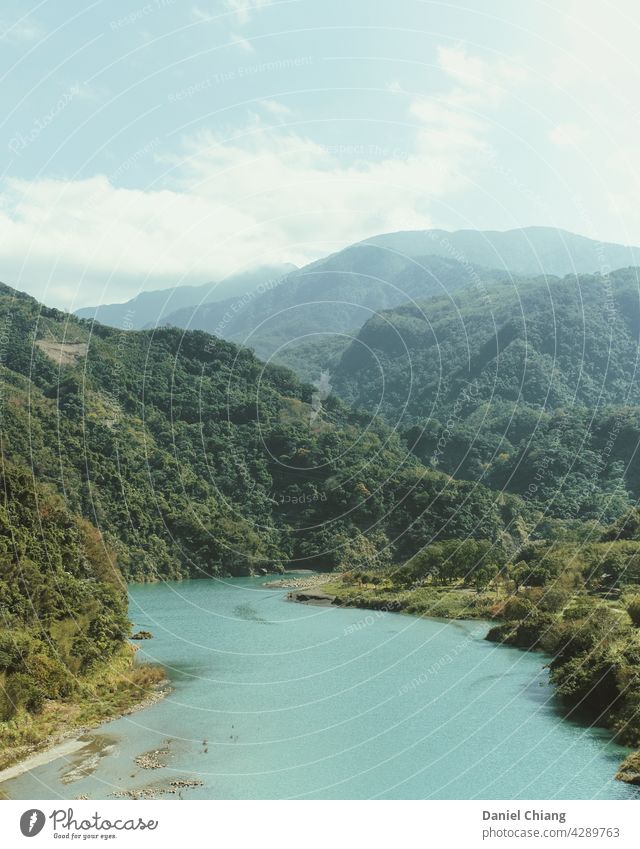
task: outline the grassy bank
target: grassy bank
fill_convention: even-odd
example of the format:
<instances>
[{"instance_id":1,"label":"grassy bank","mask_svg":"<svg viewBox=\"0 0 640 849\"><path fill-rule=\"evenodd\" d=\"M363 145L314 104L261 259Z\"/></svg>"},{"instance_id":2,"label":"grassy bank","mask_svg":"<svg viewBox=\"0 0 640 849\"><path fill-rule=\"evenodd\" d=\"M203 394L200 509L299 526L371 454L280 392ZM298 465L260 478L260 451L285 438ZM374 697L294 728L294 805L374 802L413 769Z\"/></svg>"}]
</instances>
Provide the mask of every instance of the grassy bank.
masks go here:
<instances>
[{"instance_id":1,"label":"grassy bank","mask_svg":"<svg viewBox=\"0 0 640 849\"><path fill-rule=\"evenodd\" d=\"M488 591L479 594L464 587L441 587L429 585L411 589L404 589L394 584L392 578L386 576L368 575L353 577L353 573L346 573L340 581L330 580L317 588L335 597L335 605L368 609L382 610L436 618L463 619L493 619L495 611L506 599L505 594L499 591ZM375 583L369 582L373 576Z\"/></svg>"},{"instance_id":2,"label":"grassy bank","mask_svg":"<svg viewBox=\"0 0 640 849\"><path fill-rule=\"evenodd\" d=\"M488 631L487 639L527 650L539 650L549 657L550 679L566 717L577 719L610 730L618 743L635 748L640 746L640 597L636 583L610 591L581 578L584 563L576 560L577 548L570 546L556 547L546 553L563 566L536 585L528 585L534 573L540 578L540 556L531 559L529 577L522 561L506 564L483 586L472 589L470 576L445 582L428 575L420 579L413 575L407 586L407 569L346 573L338 580L330 579L318 589L332 596L336 605L403 613L418 616L458 619L485 619L497 623ZM640 752L634 752L622 763L616 778L640 785Z\"/></svg>"},{"instance_id":3,"label":"grassy bank","mask_svg":"<svg viewBox=\"0 0 640 849\"><path fill-rule=\"evenodd\" d=\"M37 713L32 713L23 708L7 721L0 722L0 770L7 768L36 752L54 745L67 738L92 728L107 720L131 713L152 703L163 695L164 672L160 667L134 663L134 648L127 644L97 672L79 679L72 695L64 699L46 700Z\"/></svg>"}]
</instances>

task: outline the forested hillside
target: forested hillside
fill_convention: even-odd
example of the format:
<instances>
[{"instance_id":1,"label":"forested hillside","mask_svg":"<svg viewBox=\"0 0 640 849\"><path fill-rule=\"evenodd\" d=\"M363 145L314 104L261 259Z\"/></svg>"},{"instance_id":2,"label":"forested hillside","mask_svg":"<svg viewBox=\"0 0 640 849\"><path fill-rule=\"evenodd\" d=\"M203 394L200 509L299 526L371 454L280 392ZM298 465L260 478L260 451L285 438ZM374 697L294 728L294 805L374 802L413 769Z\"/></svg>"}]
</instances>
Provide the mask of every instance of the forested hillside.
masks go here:
<instances>
[{"instance_id":1,"label":"forested hillside","mask_svg":"<svg viewBox=\"0 0 640 849\"><path fill-rule=\"evenodd\" d=\"M409 447L426 464L464 479L481 480L492 488L515 491L560 517L613 519L640 495L640 470L638 456L640 387L637 378L640 313L637 269L625 269L604 277L596 275L522 281L468 289L451 296L401 306L371 319L339 359L325 351L332 386L340 396L357 407L376 411L402 432ZM324 367L322 352L317 352L315 367Z\"/></svg>"},{"instance_id":2,"label":"forested hillside","mask_svg":"<svg viewBox=\"0 0 640 849\"><path fill-rule=\"evenodd\" d=\"M120 649L129 630L125 587L117 568L99 533L86 521L70 514L60 496L34 483L29 470L5 462L0 479L0 721L9 719L22 708L32 711L41 707L44 699L68 696L77 685L77 678L91 670L98 663L104 664Z\"/></svg>"},{"instance_id":3,"label":"forested hillside","mask_svg":"<svg viewBox=\"0 0 640 849\"><path fill-rule=\"evenodd\" d=\"M510 545L534 525L537 511L518 499L426 469L389 428L369 416L357 416L332 397L320 400L288 370L262 364L251 352L198 332L186 333L174 328L142 332L118 331L68 316L7 289L0 298L0 323L6 328L2 370L4 454L29 465L37 479L53 485L66 499L69 508L88 518L103 532L126 577L141 580L209 574L242 574L261 569L274 570L290 562L325 569L352 564L375 565L404 559L429 540L446 536L481 536Z\"/></svg>"},{"instance_id":4,"label":"forested hillside","mask_svg":"<svg viewBox=\"0 0 640 849\"><path fill-rule=\"evenodd\" d=\"M434 256L408 257L400 253L370 245L355 245L297 271L252 296L227 300L179 310L165 317L164 324L193 329L200 329L251 348L264 358L285 356L309 339L317 341L335 334L349 334L360 327L377 312L413 299L455 291L469 285L480 273L487 282L507 279L507 273L477 268L451 258Z\"/></svg>"}]
</instances>

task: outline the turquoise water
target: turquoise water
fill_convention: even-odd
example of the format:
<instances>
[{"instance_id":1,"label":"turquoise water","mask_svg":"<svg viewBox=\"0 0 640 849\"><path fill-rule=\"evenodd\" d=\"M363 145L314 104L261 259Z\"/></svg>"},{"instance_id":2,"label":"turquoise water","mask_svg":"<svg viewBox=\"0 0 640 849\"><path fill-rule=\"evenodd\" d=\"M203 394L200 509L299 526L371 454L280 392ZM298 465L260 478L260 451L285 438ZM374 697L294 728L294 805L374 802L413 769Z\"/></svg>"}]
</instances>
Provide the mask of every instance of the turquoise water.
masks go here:
<instances>
[{"instance_id":1,"label":"turquoise water","mask_svg":"<svg viewBox=\"0 0 640 849\"><path fill-rule=\"evenodd\" d=\"M605 733L565 721L557 713L541 655L498 646L482 640L487 626L476 622L446 622L356 610L304 606L285 601L282 591L263 588L264 578L223 581L209 580L132 587L130 615L137 627L151 630L155 639L141 644L144 657L166 666L174 688L170 696L150 708L101 727L91 752L55 761L1 787L13 798L72 798L84 793L92 799L181 777L205 782L184 792L185 798L501 798L638 798L637 790L612 779L625 750L612 744ZM135 755L168 744L171 753L163 770L141 770L133 764Z\"/></svg>"}]
</instances>

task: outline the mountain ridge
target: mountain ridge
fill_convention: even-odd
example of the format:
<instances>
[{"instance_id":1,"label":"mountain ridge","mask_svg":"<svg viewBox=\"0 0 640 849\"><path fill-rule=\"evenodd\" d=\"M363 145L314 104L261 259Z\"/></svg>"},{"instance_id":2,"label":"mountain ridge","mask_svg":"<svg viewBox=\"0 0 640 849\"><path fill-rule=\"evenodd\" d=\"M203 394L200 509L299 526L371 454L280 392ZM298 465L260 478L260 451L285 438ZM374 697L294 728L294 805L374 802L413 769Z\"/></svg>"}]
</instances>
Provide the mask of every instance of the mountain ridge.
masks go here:
<instances>
[{"instance_id":1,"label":"mountain ridge","mask_svg":"<svg viewBox=\"0 0 640 849\"><path fill-rule=\"evenodd\" d=\"M614 519L622 502L640 498L640 470L636 448L640 438L640 392L637 379L640 330L639 269L621 269L604 278L596 275L535 280L517 279L482 292L473 289L394 308L369 319L346 349L308 347L302 352L318 371L328 371L333 390L348 403L363 410L375 410L392 426L403 432L408 447L425 463L462 479L482 481L492 488L511 491L568 516Z\"/></svg>"},{"instance_id":2,"label":"mountain ridge","mask_svg":"<svg viewBox=\"0 0 640 849\"><path fill-rule=\"evenodd\" d=\"M100 305L77 309L74 314L78 317L97 321L121 329L142 329L158 325L167 314L187 306L194 308L201 304L230 298L237 292L244 295L273 280L292 272L297 267L289 263L278 265L264 265L230 276L219 281L196 285L184 285L155 290L144 291L125 302Z\"/></svg>"},{"instance_id":3,"label":"mountain ridge","mask_svg":"<svg viewBox=\"0 0 640 849\"><path fill-rule=\"evenodd\" d=\"M3 445L8 458L30 463L34 476L64 494L71 510L91 520L104 534L128 580L170 579L216 574L247 574L261 569L278 571L286 563L328 570L353 563L403 560L423 539L445 533L508 539L512 514L522 515L524 524L535 524L536 512L520 501L424 468L382 421L355 413L331 395L314 406L313 389L284 367L262 363L250 351L201 332L168 327L145 331L117 330L5 294L0 296L0 322L11 315L10 331L0 370L0 380L6 402L2 409Z\"/></svg>"},{"instance_id":4,"label":"mountain ridge","mask_svg":"<svg viewBox=\"0 0 640 849\"><path fill-rule=\"evenodd\" d=\"M597 241L555 228L533 227L506 231L440 230L404 231L373 236L317 260L284 276L263 290L198 305L188 304L177 310L165 310L160 324L202 330L253 348L264 360L274 356L286 360L288 348L294 349L312 335L349 334L359 329L373 314L411 300L423 299L440 293L451 294L465 287L486 286L518 276L564 276L568 273L589 273L608 268L624 267L640 261L640 248ZM159 323L153 316L139 326L152 327Z\"/></svg>"}]
</instances>

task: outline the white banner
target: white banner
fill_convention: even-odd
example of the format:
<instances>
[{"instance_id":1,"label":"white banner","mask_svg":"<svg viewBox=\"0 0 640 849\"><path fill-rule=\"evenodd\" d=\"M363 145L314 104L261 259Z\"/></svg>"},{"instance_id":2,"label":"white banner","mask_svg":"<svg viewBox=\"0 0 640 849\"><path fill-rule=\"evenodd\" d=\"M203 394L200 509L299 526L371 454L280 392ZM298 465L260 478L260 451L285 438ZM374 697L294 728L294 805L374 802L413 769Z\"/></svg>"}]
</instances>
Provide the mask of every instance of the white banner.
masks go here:
<instances>
[{"instance_id":1,"label":"white banner","mask_svg":"<svg viewBox=\"0 0 640 849\"><path fill-rule=\"evenodd\" d=\"M32 802L5 801L0 803L0 844L3 848L109 844L120 849L131 847L167 847L183 849L187 840L189 847L247 847L276 846L280 849L326 849L330 847L390 847L404 843L420 847L503 847L568 846L635 847L640 846L640 808L630 801L513 802L407 801L370 802L326 801L181 801L176 803L152 801L114 801Z\"/></svg>"}]
</instances>

